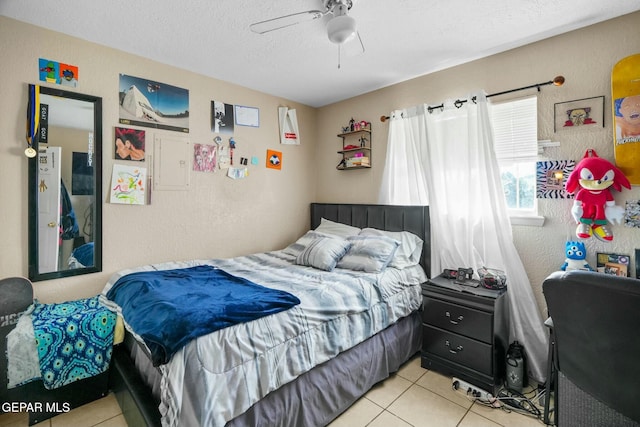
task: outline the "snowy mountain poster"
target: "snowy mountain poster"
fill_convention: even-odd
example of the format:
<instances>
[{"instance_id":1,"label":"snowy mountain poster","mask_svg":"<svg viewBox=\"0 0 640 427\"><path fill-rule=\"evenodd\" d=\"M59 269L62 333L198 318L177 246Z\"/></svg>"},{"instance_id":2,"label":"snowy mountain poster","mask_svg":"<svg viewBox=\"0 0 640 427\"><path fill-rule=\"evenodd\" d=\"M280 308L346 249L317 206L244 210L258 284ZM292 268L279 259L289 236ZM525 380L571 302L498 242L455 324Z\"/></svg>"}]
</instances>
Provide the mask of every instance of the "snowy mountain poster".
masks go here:
<instances>
[{"instance_id":1,"label":"snowy mountain poster","mask_svg":"<svg viewBox=\"0 0 640 427\"><path fill-rule=\"evenodd\" d=\"M189 133L189 90L141 78L120 74L119 81L119 124L134 125Z\"/></svg>"}]
</instances>

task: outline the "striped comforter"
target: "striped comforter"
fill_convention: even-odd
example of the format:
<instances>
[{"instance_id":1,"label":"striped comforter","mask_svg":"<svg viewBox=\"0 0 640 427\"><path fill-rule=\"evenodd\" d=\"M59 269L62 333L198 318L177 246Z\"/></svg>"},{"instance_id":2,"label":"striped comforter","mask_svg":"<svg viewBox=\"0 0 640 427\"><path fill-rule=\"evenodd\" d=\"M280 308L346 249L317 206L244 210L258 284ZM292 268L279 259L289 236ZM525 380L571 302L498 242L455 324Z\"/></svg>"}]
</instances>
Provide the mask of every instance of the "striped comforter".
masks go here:
<instances>
[{"instance_id":1,"label":"striped comforter","mask_svg":"<svg viewBox=\"0 0 640 427\"><path fill-rule=\"evenodd\" d=\"M234 275L264 286L289 292L300 299L300 304L288 310L249 322L235 325L195 339L175 354L170 362L160 367L162 377L160 409L164 426L193 425L221 426L245 411L263 397L318 365L365 340L419 308L421 304L421 283L427 280L423 270L418 266L400 270L388 267L383 273L375 274L336 268L331 272L295 265L293 257L281 251L276 251L220 260L197 260L185 262L172 262L122 271L112 276L102 292L103 297L119 278L132 272L184 268L200 265L214 265Z\"/></svg>"}]
</instances>

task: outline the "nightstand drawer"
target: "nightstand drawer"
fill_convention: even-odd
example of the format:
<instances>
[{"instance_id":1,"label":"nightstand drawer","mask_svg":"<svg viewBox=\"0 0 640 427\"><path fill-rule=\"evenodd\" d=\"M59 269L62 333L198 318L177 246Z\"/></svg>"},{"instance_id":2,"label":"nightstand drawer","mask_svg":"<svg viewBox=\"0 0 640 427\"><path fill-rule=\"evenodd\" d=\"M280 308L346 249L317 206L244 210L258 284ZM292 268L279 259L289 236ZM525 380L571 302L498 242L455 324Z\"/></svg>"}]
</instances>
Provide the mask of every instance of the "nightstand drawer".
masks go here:
<instances>
[{"instance_id":1,"label":"nightstand drawer","mask_svg":"<svg viewBox=\"0 0 640 427\"><path fill-rule=\"evenodd\" d=\"M491 343L493 338L493 314L467 307L449 303L436 299L426 297L424 299L423 322L443 329L470 337L487 343Z\"/></svg>"},{"instance_id":2,"label":"nightstand drawer","mask_svg":"<svg viewBox=\"0 0 640 427\"><path fill-rule=\"evenodd\" d=\"M492 345L481 342L428 325L423 325L423 350L490 376L493 375L492 363L493 359L492 350Z\"/></svg>"}]
</instances>

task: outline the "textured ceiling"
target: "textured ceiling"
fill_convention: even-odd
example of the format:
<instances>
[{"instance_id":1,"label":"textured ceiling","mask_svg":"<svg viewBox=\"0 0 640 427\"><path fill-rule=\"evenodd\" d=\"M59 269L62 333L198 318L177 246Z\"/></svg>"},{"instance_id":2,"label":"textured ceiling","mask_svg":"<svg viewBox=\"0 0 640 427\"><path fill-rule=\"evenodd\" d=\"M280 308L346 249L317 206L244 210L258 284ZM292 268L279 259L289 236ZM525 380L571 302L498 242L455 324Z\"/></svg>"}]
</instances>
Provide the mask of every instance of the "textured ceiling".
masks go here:
<instances>
[{"instance_id":1,"label":"textured ceiling","mask_svg":"<svg viewBox=\"0 0 640 427\"><path fill-rule=\"evenodd\" d=\"M275 1L237 0L112 0L100 2L96 0L0 0L0 14L127 52L315 107L322 106L390 85L639 10L640 0L583 0L579 2L566 0L393 0L355 0L349 15L356 19L366 52L348 56L348 49L343 51L338 69L338 46L328 41L325 28L328 17L260 35L248 30L251 23L287 14L323 8L323 0L279 0Z\"/></svg>"}]
</instances>

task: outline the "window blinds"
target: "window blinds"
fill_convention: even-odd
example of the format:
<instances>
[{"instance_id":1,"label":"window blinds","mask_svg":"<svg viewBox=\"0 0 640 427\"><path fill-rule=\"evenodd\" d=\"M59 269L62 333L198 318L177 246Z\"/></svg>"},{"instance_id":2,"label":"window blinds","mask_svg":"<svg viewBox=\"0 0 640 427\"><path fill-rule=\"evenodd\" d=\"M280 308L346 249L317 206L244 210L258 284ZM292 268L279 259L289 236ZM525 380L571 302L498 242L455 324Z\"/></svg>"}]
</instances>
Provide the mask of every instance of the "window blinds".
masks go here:
<instances>
[{"instance_id":1,"label":"window blinds","mask_svg":"<svg viewBox=\"0 0 640 427\"><path fill-rule=\"evenodd\" d=\"M525 162L536 161L538 156L537 133L537 96L532 96L500 103L491 104L491 115L495 141L494 148L498 162Z\"/></svg>"}]
</instances>

